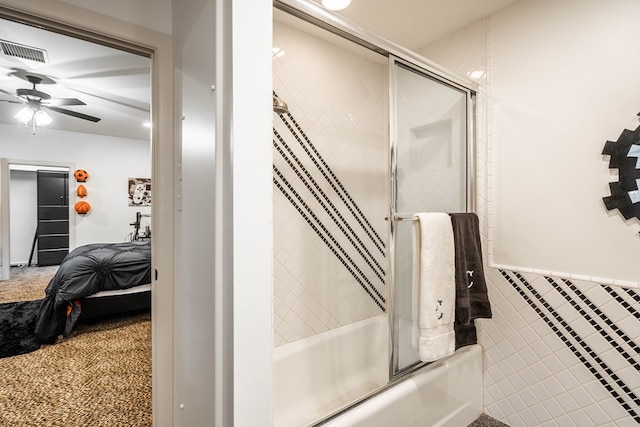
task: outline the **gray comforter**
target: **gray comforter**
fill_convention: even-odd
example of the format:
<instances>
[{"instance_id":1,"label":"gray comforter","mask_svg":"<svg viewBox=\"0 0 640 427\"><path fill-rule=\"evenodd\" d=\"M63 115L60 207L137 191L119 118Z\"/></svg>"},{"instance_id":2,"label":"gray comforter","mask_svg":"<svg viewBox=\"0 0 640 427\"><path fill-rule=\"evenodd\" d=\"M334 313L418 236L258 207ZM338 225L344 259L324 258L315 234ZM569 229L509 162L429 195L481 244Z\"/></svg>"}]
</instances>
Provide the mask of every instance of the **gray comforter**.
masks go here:
<instances>
[{"instance_id":1,"label":"gray comforter","mask_svg":"<svg viewBox=\"0 0 640 427\"><path fill-rule=\"evenodd\" d=\"M36 324L36 334L39 340L44 343L53 343L63 331L66 323L67 309L70 303L101 291L123 289L150 283L151 279L151 245L147 242L143 243L135 242L92 244L79 247L73 250L65 257L56 273L45 290L46 296L41 305Z\"/></svg>"}]
</instances>

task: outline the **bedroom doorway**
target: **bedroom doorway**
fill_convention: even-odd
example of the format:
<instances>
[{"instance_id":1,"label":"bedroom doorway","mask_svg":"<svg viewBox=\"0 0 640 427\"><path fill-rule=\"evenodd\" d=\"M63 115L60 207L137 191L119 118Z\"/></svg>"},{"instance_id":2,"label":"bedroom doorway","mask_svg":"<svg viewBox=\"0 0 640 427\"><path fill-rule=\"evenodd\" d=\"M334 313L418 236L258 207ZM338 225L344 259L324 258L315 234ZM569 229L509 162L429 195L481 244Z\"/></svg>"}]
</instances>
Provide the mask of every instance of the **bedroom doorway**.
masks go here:
<instances>
[{"instance_id":1,"label":"bedroom doorway","mask_svg":"<svg viewBox=\"0 0 640 427\"><path fill-rule=\"evenodd\" d=\"M5 46L0 54L0 99L0 126L4 138L0 142L0 157L4 158L1 182L2 271L10 268L11 243L4 240L9 238L10 217L9 186L10 165L23 164L42 166L41 158L51 159L44 165L64 166L72 177L76 166L88 170L90 177L86 184L91 211L83 216L72 210L78 184L74 179L69 179L70 248L96 242L123 242L131 232L131 224L140 210L150 214L153 206L128 206L130 179L152 180L153 174L151 115L152 93L152 50L105 37L19 13L8 12L0 5L0 41L11 41L13 45L44 53L44 62L15 57L7 58ZM144 331L132 346L145 348L144 364L150 369L142 376L133 375L135 367L128 367L128 379L106 373L103 380L119 381L119 386L140 377L145 382L135 387L135 392L148 391L144 405L139 405L144 419L129 413L130 418L144 421L151 417L151 365L152 361L151 314L139 321ZM30 123L25 126L16 123L14 117L25 90L45 94L40 100L62 100L61 105L46 104L53 122L49 125ZM82 351L73 352L74 356L92 358L90 366L107 365L94 358L94 353L111 354L125 367L128 362L119 356L119 350L128 348L126 344L112 344L110 351L101 352L89 347ZM106 394L100 396L85 392L81 395L93 396L94 402L84 401L83 406L96 408L94 414L110 412L102 400ZM10 392L4 387L0 397L3 403L20 405L20 399L8 398ZM65 387L70 392L86 381L77 381ZM74 417L78 423L84 423L74 414L69 413L67 419ZM34 417L32 413L26 412L23 421ZM33 75L40 79L36 84L31 82ZM24 380L22 387L27 388L31 382ZM61 402L54 405L74 407ZM51 40L51 47L43 46ZM64 60L57 54L65 54Z\"/></svg>"},{"instance_id":2,"label":"bedroom doorway","mask_svg":"<svg viewBox=\"0 0 640 427\"><path fill-rule=\"evenodd\" d=\"M68 251L78 245L99 242L119 242L131 236L133 223L139 214L151 218L150 197L145 198L146 203L131 203L130 181L151 182L151 53L142 49L134 50L132 46L83 37L43 25L35 26L25 18L4 17L0 13L0 129L4 137L0 142L0 159L22 159L15 163L31 167L62 164L73 175L75 165L91 173L84 186L88 193L85 199L91 208L88 214L79 217L73 210L78 184L70 178L68 195L69 209ZM1 193L2 261L0 280L9 279L11 263L19 262L11 258L10 219L10 200L8 196L11 172L5 171ZM18 117L27 109L33 116L22 121ZM48 121L39 121L33 111L47 115Z\"/></svg>"}]
</instances>

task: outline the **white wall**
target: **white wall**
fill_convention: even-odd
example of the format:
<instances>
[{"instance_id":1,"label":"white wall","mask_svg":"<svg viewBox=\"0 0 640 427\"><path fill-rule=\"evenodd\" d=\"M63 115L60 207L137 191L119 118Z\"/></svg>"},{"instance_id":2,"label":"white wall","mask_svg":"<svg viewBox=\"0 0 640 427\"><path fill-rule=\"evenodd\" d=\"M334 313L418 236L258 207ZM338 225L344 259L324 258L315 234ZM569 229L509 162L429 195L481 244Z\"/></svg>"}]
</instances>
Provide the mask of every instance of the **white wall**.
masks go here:
<instances>
[{"instance_id":1,"label":"white wall","mask_svg":"<svg viewBox=\"0 0 640 427\"><path fill-rule=\"evenodd\" d=\"M89 174L89 179L83 183L87 190L87 196L83 199L91 204L90 213L76 216L76 246L92 243L124 241L133 229L129 224L134 221L136 212L149 213L150 207L128 207L128 177L151 177L150 141L119 138L54 130L40 127L35 135L21 126L0 124L0 131L3 135L0 145L0 153L7 158L32 162L43 161L67 163L74 163L77 168L85 169ZM70 194L70 205L79 200L73 190ZM70 171L71 188L76 189L78 184L72 177L74 171Z\"/></svg>"},{"instance_id":2,"label":"white wall","mask_svg":"<svg viewBox=\"0 0 640 427\"><path fill-rule=\"evenodd\" d=\"M178 179L179 222L180 268L176 296L177 313L175 351L176 396L177 409L173 425L258 426L271 424L272 398L272 282L271 159L270 137L271 121L271 3L252 0L226 1L200 0L183 3L174 2L173 16L176 118L181 128L176 134L176 147L181 156Z\"/></svg>"},{"instance_id":3,"label":"white wall","mask_svg":"<svg viewBox=\"0 0 640 427\"><path fill-rule=\"evenodd\" d=\"M640 272L636 264L640 245L638 220L627 221L616 211L607 212L601 198L610 195L608 182L617 180L615 172L608 169L608 157L601 155L605 142L616 140L624 129L634 130L639 124L640 57L634 54L640 42L640 30L637 25L640 3L632 0L598 1L569 0L558 2L545 0L522 2L492 17L490 30L492 119L492 217L490 232L494 261L497 265L514 266L605 283L616 281L640 282Z\"/></svg>"},{"instance_id":4,"label":"white wall","mask_svg":"<svg viewBox=\"0 0 640 427\"><path fill-rule=\"evenodd\" d=\"M484 348L484 388L485 412L514 427L537 426L636 425L640 408L635 396L640 376L630 355L637 354L637 322L635 308L640 291L637 287L610 286L579 280L580 276L562 280L549 271L538 274L487 268L486 273L494 318L480 320L480 341ZM541 116L549 120L547 111L556 109L555 103L568 103L566 98L547 93L549 99L542 99L537 93L563 84L570 88L586 74L594 81L581 89L603 91L602 79L589 70L596 69L612 79L607 90L618 89L615 71L625 67L600 63L629 52L623 28L633 32L632 18L638 12L634 2L608 2L599 19L594 14L594 2L552 2L531 0L521 2L500 14L467 27L420 50L428 57L463 74L486 71L479 81L480 95L490 94L487 108L479 108L479 128L493 117L487 110L502 108L504 99L523 104L538 101L510 118L526 122L531 131L514 132L512 140L498 140L500 134L480 130L478 152L479 211L486 250L486 216L494 220L493 206L504 194L487 187L487 180L496 185L491 171L487 169L487 154L500 149L499 144L513 144L516 138L529 138L529 133L544 132L545 123L538 129ZM565 162L563 171L568 179L596 160L601 166L598 172L590 171L599 179L608 178L607 161L599 155L606 139L615 140L620 132L616 130L613 135L590 145L574 137L556 142L558 147L582 155L581 151L589 151L593 160ZM590 128L607 125L611 108L632 129L638 125L616 106L598 97L573 107L585 113L591 107L599 111L577 122L563 121L564 115L553 125L565 132L581 125ZM553 160L531 169L533 197L539 194L556 194L563 185L544 181L545 174L557 175ZM501 57L501 69L496 69L495 61L489 61L498 35L502 37L499 46L510 46L511 58ZM602 208L602 218L617 223L624 233L635 234L636 223L626 224L617 213L606 214ZM595 204L609 193L604 181L596 188L574 189L581 194L590 189ZM533 243L521 236L501 250L515 253ZM572 52L581 52L592 65L578 72L568 62L579 60ZM494 158L493 166L517 174L526 159L517 165L500 163L501 157ZM520 152L529 155L543 153L548 142L538 141ZM549 247L566 245L571 236L569 231L546 241ZM543 82L533 81L534 76L522 69L522 61L544 74ZM522 41L528 37L545 37L549 38L536 46ZM532 221L547 208L542 203L529 213ZM576 32L581 38L559 37L562 28ZM504 90L509 81L509 91L497 97L491 89L497 84ZM600 39L608 41L611 52L590 48L599 46ZM614 246L606 249L621 256L626 255ZM571 264L566 262L562 271L572 273ZM582 226L585 219L576 215L575 224ZM535 61L543 62L549 69L540 70ZM622 70L619 75L629 84L627 72ZM560 251L558 258L565 262L566 256ZM495 31L496 19L502 30ZM599 240L594 246L606 244ZM565 69L574 72L566 76Z\"/></svg>"},{"instance_id":5,"label":"white wall","mask_svg":"<svg viewBox=\"0 0 640 427\"><path fill-rule=\"evenodd\" d=\"M10 189L10 213L11 223L10 246L11 250L10 255L10 261L11 265L24 264L28 263L37 225L37 182L36 171L11 170L9 187ZM37 252L34 251L33 259L37 261Z\"/></svg>"},{"instance_id":6,"label":"white wall","mask_svg":"<svg viewBox=\"0 0 640 427\"><path fill-rule=\"evenodd\" d=\"M234 371L233 382L234 426L246 427L272 424L272 406L273 292L272 277L273 273L272 168L271 144L272 108L271 98L272 84L271 51L273 6L271 2L252 0L229 0L231 15L219 17L218 26L224 18L231 21L231 56L219 57L218 70L230 60L233 67L226 80L232 82L231 99L226 100L232 107L232 115L229 119L230 151L227 155L233 162L226 165L232 174L233 188L232 210L233 216L233 359Z\"/></svg>"},{"instance_id":7,"label":"white wall","mask_svg":"<svg viewBox=\"0 0 640 427\"><path fill-rule=\"evenodd\" d=\"M216 156L215 117L215 93L210 90L215 81L215 49L209 49L215 37L215 3L207 0L199 0L180 5L174 4L173 25L176 112L180 119L180 134L175 136L180 148L181 182L180 190L179 231L176 243L180 249L179 286L180 291L175 293L175 305L179 314L175 321L177 347L188 351L176 351L175 362L175 373L180 380L175 383L176 402L182 409L175 415L174 426L202 425L205 420L215 420L218 410L215 403L216 373L217 362L214 358L216 314L215 308L215 237L214 233Z\"/></svg>"}]
</instances>

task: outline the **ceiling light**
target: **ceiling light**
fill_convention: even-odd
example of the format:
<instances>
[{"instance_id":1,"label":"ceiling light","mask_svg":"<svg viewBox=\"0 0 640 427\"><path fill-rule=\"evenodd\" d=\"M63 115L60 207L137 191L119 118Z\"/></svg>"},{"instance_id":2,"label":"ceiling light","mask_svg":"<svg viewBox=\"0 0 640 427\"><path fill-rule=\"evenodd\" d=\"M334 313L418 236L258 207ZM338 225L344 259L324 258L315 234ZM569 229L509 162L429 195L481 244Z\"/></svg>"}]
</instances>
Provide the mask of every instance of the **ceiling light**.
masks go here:
<instances>
[{"instance_id":1,"label":"ceiling light","mask_svg":"<svg viewBox=\"0 0 640 427\"><path fill-rule=\"evenodd\" d=\"M151 128L152 126L151 122L144 122L142 125L142 126L147 128Z\"/></svg>"},{"instance_id":2,"label":"ceiling light","mask_svg":"<svg viewBox=\"0 0 640 427\"><path fill-rule=\"evenodd\" d=\"M52 119L45 111L39 110L34 114L34 119L37 126L45 126L49 125L52 121Z\"/></svg>"},{"instance_id":3,"label":"ceiling light","mask_svg":"<svg viewBox=\"0 0 640 427\"><path fill-rule=\"evenodd\" d=\"M25 124L25 128L29 128L29 122L31 122L33 132L34 136L36 132L36 127L46 126L52 123L52 119L45 111L38 109L40 108L25 107L17 113L14 117L20 122Z\"/></svg>"},{"instance_id":4,"label":"ceiling light","mask_svg":"<svg viewBox=\"0 0 640 427\"><path fill-rule=\"evenodd\" d=\"M351 1L352 0L322 0L322 5L327 9L336 11L344 9L350 5Z\"/></svg>"},{"instance_id":5,"label":"ceiling light","mask_svg":"<svg viewBox=\"0 0 640 427\"><path fill-rule=\"evenodd\" d=\"M34 114L34 111L30 108L26 107L22 109L14 116L18 121L19 121L25 124L27 124L32 118Z\"/></svg>"},{"instance_id":6,"label":"ceiling light","mask_svg":"<svg viewBox=\"0 0 640 427\"><path fill-rule=\"evenodd\" d=\"M472 79L477 80L483 77L485 73L483 70L473 70L475 71L468 72L467 75Z\"/></svg>"}]
</instances>

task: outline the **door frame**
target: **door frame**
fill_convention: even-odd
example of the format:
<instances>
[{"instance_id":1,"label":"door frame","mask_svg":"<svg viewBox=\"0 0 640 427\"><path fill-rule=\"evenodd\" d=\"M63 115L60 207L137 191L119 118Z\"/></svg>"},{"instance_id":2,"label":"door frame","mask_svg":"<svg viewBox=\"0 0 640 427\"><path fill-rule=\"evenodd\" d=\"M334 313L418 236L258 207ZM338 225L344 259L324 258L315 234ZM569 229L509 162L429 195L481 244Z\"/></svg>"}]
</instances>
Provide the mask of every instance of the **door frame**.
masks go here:
<instances>
[{"instance_id":1,"label":"door frame","mask_svg":"<svg viewBox=\"0 0 640 427\"><path fill-rule=\"evenodd\" d=\"M171 425L174 413L174 376L173 371L174 349L174 312L175 258L174 254L175 226L176 151L174 146L173 91L173 44L171 35L125 21L65 2L55 2L55 7L50 0L3 0L0 6L0 17L18 21L65 34L140 54L144 53L151 59L151 117L152 193L152 226L154 233L152 243L152 406L154 425Z\"/></svg>"},{"instance_id":2,"label":"door frame","mask_svg":"<svg viewBox=\"0 0 640 427\"><path fill-rule=\"evenodd\" d=\"M18 159L2 158L0 161L0 232L1 236L0 249L1 256L0 281L10 279L10 204L10 170L12 165L28 166L38 168L55 167L68 168L70 175L75 168L75 163L67 163L36 160L24 160ZM68 185L68 189L70 197L69 204L69 248L75 248L76 236L75 223L76 225L76 218L73 214L73 202L71 198L74 193L73 184L73 180L69 178Z\"/></svg>"}]
</instances>

